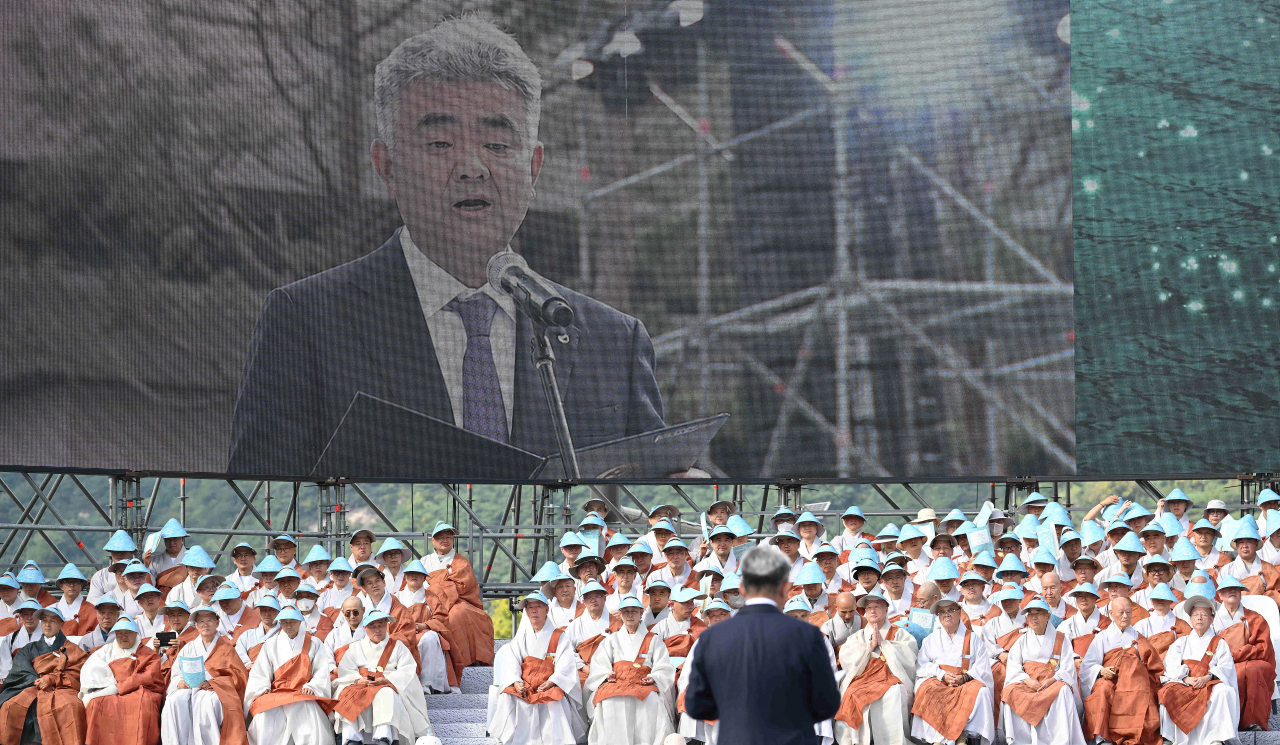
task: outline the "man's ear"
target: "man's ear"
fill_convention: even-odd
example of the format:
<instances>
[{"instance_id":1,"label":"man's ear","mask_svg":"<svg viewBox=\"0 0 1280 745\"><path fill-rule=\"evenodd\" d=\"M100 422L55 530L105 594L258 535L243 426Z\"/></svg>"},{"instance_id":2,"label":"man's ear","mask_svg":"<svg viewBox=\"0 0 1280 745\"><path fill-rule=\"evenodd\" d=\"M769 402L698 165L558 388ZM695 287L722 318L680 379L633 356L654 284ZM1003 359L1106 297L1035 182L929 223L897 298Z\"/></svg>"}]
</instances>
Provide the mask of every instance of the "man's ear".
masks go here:
<instances>
[{"instance_id":1,"label":"man's ear","mask_svg":"<svg viewBox=\"0 0 1280 745\"><path fill-rule=\"evenodd\" d=\"M531 159L531 186L536 184L542 166L544 154L544 148L540 141L535 147Z\"/></svg>"},{"instance_id":2,"label":"man's ear","mask_svg":"<svg viewBox=\"0 0 1280 745\"><path fill-rule=\"evenodd\" d=\"M371 146L371 155L374 167L386 187L390 197L394 200L396 196L392 178L392 156L388 145L380 139L376 139Z\"/></svg>"}]
</instances>

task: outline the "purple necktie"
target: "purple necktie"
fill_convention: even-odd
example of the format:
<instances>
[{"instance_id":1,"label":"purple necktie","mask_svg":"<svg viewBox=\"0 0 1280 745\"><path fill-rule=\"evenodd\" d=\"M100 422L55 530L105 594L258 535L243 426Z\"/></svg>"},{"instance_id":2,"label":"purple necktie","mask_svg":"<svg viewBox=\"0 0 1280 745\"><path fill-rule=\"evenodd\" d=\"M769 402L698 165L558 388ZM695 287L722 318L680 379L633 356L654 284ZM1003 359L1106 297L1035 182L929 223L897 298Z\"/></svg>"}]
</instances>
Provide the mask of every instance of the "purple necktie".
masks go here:
<instances>
[{"instance_id":1,"label":"purple necktie","mask_svg":"<svg viewBox=\"0 0 1280 745\"><path fill-rule=\"evenodd\" d=\"M467 344L463 359L462 374L463 396L463 427L467 430L506 443L509 439L505 409L490 340L490 330L498 305L489 295L482 292L465 301L456 298L448 303L444 309L458 313L467 332Z\"/></svg>"}]
</instances>

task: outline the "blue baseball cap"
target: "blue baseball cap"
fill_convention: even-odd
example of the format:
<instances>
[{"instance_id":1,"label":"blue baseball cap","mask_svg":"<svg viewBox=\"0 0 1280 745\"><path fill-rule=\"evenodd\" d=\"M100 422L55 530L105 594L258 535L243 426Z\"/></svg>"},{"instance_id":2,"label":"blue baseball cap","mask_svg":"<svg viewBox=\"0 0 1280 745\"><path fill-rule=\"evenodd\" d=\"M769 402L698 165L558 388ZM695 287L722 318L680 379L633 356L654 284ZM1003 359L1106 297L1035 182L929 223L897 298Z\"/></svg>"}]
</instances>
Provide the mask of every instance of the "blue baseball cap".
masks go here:
<instances>
[{"instance_id":1,"label":"blue baseball cap","mask_svg":"<svg viewBox=\"0 0 1280 745\"><path fill-rule=\"evenodd\" d=\"M123 631L137 633L139 633L139 628L134 620L127 616L121 616L109 631L112 633Z\"/></svg>"},{"instance_id":2,"label":"blue baseball cap","mask_svg":"<svg viewBox=\"0 0 1280 745\"><path fill-rule=\"evenodd\" d=\"M643 610L644 606L639 599L632 595L626 595L620 600L618 607L619 610L630 608L638 608Z\"/></svg>"},{"instance_id":3,"label":"blue baseball cap","mask_svg":"<svg viewBox=\"0 0 1280 745\"><path fill-rule=\"evenodd\" d=\"M383 611L375 609L364 616L361 626L366 627L373 623L381 621L385 621L389 623L396 620Z\"/></svg>"}]
</instances>

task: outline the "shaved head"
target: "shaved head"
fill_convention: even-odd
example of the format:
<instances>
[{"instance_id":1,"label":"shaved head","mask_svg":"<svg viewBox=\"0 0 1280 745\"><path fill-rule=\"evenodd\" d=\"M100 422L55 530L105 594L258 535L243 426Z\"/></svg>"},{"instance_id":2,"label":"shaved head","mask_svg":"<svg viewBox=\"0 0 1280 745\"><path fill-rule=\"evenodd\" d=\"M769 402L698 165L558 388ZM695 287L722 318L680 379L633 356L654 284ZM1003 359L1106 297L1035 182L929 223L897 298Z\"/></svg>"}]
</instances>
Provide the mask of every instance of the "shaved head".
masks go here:
<instances>
[{"instance_id":1,"label":"shaved head","mask_svg":"<svg viewBox=\"0 0 1280 745\"><path fill-rule=\"evenodd\" d=\"M916 588L913 600L913 607L920 608L929 608L935 602L941 598L941 593L936 583L930 581L926 581Z\"/></svg>"},{"instance_id":2,"label":"shaved head","mask_svg":"<svg viewBox=\"0 0 1280 745\"><path fill-rule=\"evenodd\" d=\"M856 606L856 600L851 592L840 592L835 599L835 611L844 623L848 624L852 623L857 613Z\"/></svg>"},{"instance_id":3,"label":"shaved head","mask_svg":"<svg viewBox=\"0 0 1280 745\"><path fill-rule=\"evenodd\" d=\"M1051 571L1041 575L1040 580L1042 588L1042 593L1046 601L1051 607L1056 608L1061 600L1061 593L1062 583L1060 578L1057 573Z\"/></svg>"},{"instance_id":4,"label":"shaved head","mask_svg":"<svg viewBox=\"0 0 1280 745\"><path fill-rule=\"evenodd\" d=\"M1109 604L1110 616L1114 625L1115 624L1121 632L1130 627L1132 618L1132 603L1128 598L1120 597L1111 600Z\"/></svg>"}]
</instances>

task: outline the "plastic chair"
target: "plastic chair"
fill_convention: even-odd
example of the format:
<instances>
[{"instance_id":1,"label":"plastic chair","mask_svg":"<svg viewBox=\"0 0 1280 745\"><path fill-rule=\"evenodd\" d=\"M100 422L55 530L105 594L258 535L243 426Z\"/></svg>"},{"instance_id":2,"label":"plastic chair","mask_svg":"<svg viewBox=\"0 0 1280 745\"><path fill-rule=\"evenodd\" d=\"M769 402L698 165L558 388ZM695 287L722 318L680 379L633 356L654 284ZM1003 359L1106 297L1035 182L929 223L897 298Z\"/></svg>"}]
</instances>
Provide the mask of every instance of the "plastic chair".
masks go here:
<instances>
[{"instance_id":1,"label":"plastic chair","mask_svg":"<svg viewBox=\"0 0 1280 745\"><path fill-rule=\"evenodd\" d=\"M1269 597L1256 595L1243 595L1241 599L1243 607L1256 612L1264 618L1269 626L1273 649L1280 650L1280 609L1277 605L1276 601ZM1272 702L1280 698L1280 685L1273 689ZM1280 683L1280 674L1277 674L1277 682Z\"/></svg>"}]
</instances>

